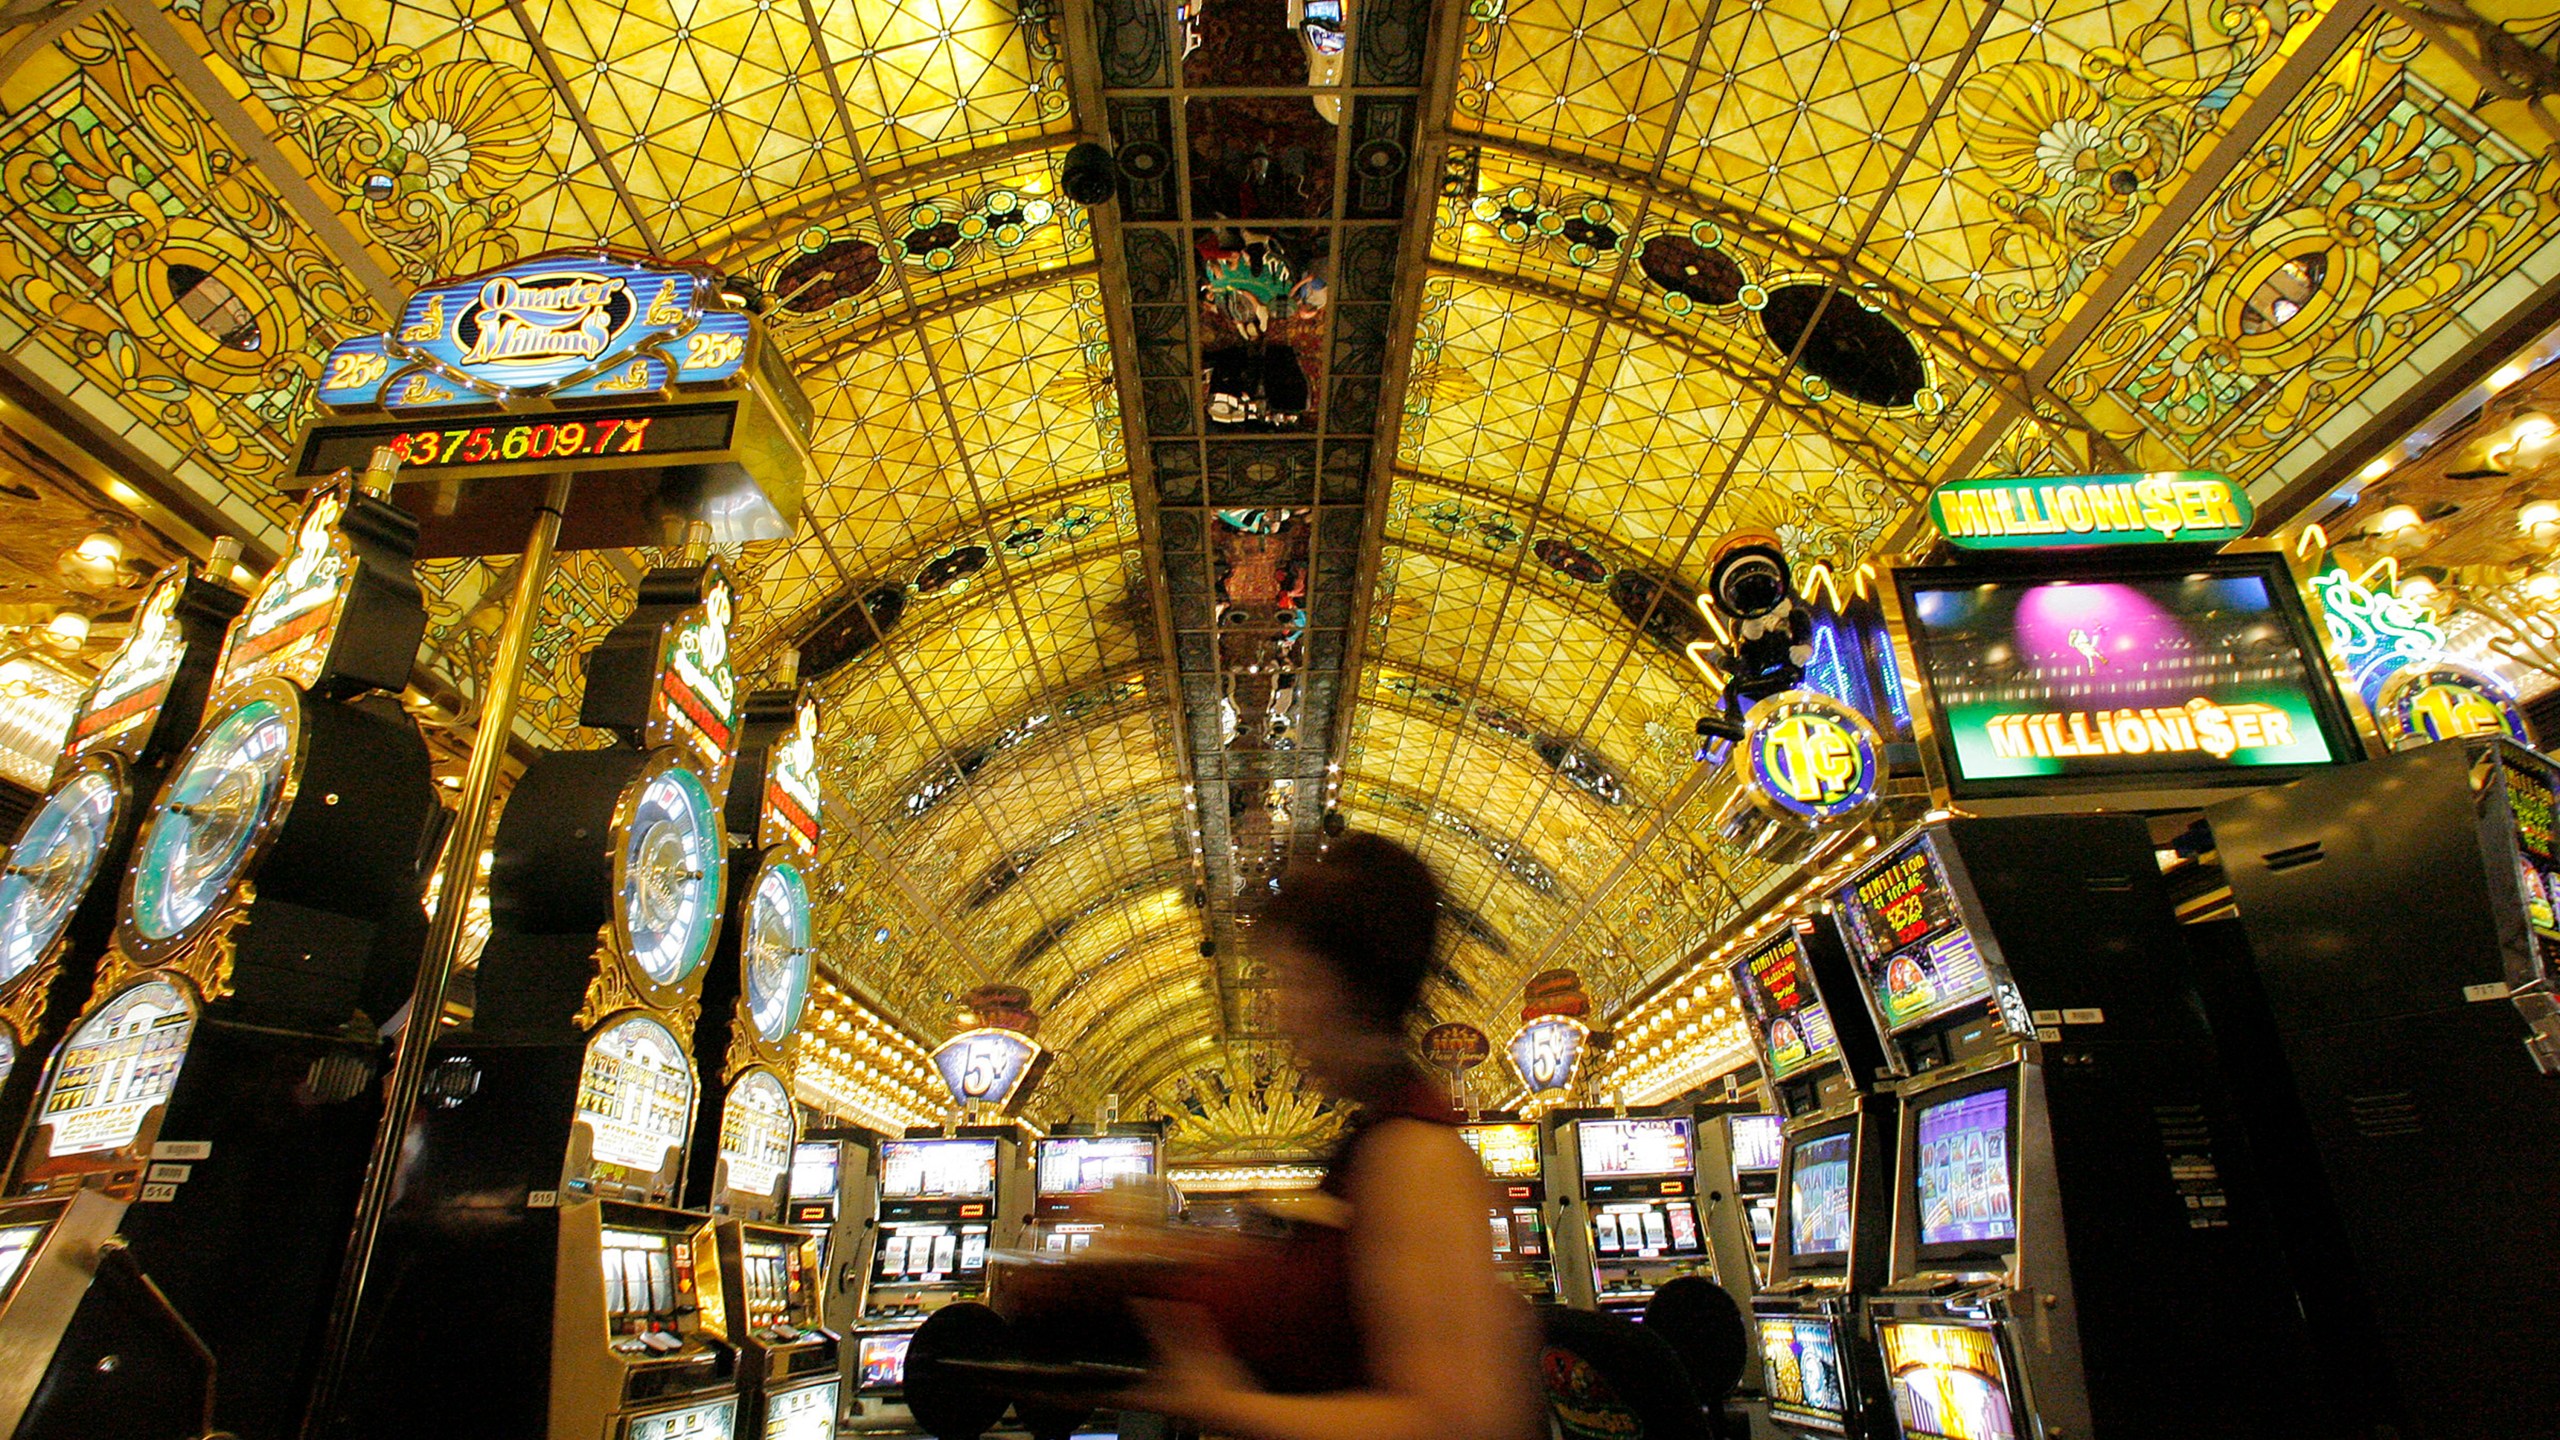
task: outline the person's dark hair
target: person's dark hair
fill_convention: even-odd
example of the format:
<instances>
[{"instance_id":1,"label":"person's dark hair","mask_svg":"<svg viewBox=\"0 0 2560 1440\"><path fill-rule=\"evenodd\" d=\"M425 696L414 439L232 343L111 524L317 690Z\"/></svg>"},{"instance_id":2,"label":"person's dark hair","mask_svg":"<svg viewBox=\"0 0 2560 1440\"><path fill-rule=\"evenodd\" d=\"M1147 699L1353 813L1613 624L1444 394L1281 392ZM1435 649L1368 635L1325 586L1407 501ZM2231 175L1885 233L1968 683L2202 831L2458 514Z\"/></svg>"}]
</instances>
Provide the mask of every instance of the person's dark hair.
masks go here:
<instances>
[{"instance_id":1,"label":"person's dark hair","mask_svg":"<svg viewBox=\"0 0 2560 1440\"><path fill-rule=\"evenodd\" d=\"M1286 933L1287 938L1334 969L1365 1018L1382 1030L1397 1031L1416 1004L1434 963L1442 889L1429 867L1411 850L1379 836L1354 833L1332 840L1320 861L1295 865L1285 873L1257 923Z\"/></svg>"}]
</instances>

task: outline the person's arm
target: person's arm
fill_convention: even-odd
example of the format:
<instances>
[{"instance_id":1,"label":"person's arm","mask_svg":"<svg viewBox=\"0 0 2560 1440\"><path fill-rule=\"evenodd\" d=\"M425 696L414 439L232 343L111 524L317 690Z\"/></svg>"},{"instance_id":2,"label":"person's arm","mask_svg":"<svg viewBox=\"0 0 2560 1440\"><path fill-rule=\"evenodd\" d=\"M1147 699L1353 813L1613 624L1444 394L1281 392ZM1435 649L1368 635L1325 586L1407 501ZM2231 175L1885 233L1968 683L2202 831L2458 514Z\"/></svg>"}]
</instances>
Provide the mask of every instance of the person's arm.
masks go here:
<instances>
[{"instance_id":1,"label":"person's arm","mask_svg":"<svg viewBox=\"0 0 2560 1440\"><path fill-rule=\"evenodd\" d=\"M1498 1286L1485 1237L1482 1176L1473 1158L1451 1130L1418 1122L1389 1121L1365 1142L1349 1187L1355 1215L1350 1256L1354 1296L1368 1341L1371 1389L1308 1396L1276 1395L1258 1389L1241 1365L1191 1327L1159 1326L1160 1370L1130 1403L1193 1421L1211 1432L1254 1440L1517 1440L1536 1431L1526 1317L1518 1301Z\"/></svg>"}]
</instances>

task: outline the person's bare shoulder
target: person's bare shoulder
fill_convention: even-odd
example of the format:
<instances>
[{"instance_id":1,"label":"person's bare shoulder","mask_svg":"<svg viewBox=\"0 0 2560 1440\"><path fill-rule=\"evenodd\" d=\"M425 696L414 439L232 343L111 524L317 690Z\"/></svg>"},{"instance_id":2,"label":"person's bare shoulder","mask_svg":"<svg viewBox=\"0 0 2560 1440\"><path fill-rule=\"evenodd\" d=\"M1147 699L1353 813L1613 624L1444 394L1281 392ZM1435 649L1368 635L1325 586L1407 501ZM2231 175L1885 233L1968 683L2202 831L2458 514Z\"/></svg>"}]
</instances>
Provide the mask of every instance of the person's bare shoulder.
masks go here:
<instances>
[{"instance_id":1,"label":"person's bare shoulder","mask_svg":"<svg viewBox=\"0 0 2560 1440\"><path fill-rule=\"evenodd\" d=\"M1482 1171L1474 1155L1451 1127L1398 1117L1380 1123L1360 1148L1358 1161L1350 1178L1354 1204L1371 1203L1378 1189L1391 1184L1398 1191L1443 1195L1465 1195L1472 1200L1472 1187L1482 1184Z\"/></svg>"}]
</instances>

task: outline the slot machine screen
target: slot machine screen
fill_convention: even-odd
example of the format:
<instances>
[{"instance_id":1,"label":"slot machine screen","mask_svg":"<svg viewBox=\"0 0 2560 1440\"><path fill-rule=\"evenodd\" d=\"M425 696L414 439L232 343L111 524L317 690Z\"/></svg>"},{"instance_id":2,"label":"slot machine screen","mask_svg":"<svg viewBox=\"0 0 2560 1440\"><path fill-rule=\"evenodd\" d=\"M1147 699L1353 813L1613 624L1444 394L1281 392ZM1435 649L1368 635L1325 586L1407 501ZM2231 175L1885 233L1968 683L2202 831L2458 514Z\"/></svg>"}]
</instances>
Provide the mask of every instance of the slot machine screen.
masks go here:
<instances>
[{"instance_id":1,"label":"slot machine screen","mask_svg":"<svg viewBox=\"0 0 2560 1440\"><path fill-rule=\"evenodd\" d=\"M623 1440L734 1440L738 1400L732 1397L631 1418L622 1430Z\"/></svg>"},{"instance_id":2,"label":"slot machine screen","mask_svg":"<svg viewBox=\"0 0 2560 1440\"><path fill-rule=\"evenodd\" d=\"M1537 1180L1541 1178L1538 1126L1530 1122L1498 1122L1460 1126L1460 1134L1477 1156L1488 1178L1499 1180Z\"/></svg>"},{"instance_id":3,"label":"slot machine screen","mask_svg":"<svg viewBox=\"0 0 2560 1440\"><path fill-rule=\"evenodd\" d=\"M838 1381L832 1379L769 1394L762 1440L835 1440L840 1388Z\"/></svg>"},{"instance_id":4,"label":"slot machine screen","mask_svg":"<svg viewBox=\"0 0 2560 1440\"><path fill-rule=\"evenodd\" d=\"M779 1243L748 1240L743 1247L743 1285L750 1326L770 1325L785 1320L794 1307L789 1248Z\"/></svg>"},{"instance_id":5,"label":"slot machine screen","mask_svg":"<svg viewBox=\"0 0 2560 1440\"><path fill-rule=\"evenodd\" d=\"M128 988L78 1025L64 1042L38 1120L52 1131L46 1153L53 1157L119 1150L134 1144L147 1117L167 1100L180 1071L195 1021L195 1008L186 994L167 980L149 980Z\"/></svg>"},{"instance_id":6,"label":"slot machine screen","mask_svg":"<svg viewBox=\"0 0 2560 1440\"><path fill-rule=\"evenodd\" d=\"M1779 1167L1783 1145L1783 1121L1777 1115L1759 1114L1740 1114L1726 1117L1730 1131L1733 1169L1737 1172L1774 1170Z\"/></svg>"},{"instance_id":7,"label":"slot machine screen","mask_svg":"<svg viewBox=\"0 0 2560 1440\"><path fill-rule=\"evenodd\" d=\"M989 1198L995 1194L996 1140L992 1137L885 1141L881 1147L882 1197L889 1199L940 1198Z\"/></svg>"},{"instance_id":8,"label":"slot machine screen","mask_svg":"<svg viewBox=\"0 0 2560 1440\"><path fill-rule=\"evenodd\" d=\"M795 1200L833 1200L838 1198L840 1183L840 1158L837 1142L804 1142L794 1148L789 1194Z\"/></svg>"},{"instance_id":9,"label":"slot machine screen","mask_svg":"<svg viewBox=\"0 0 2560 1440\"><path fill-rule=\"evenodd\" d=\"M1038 1142L1038 1190L1045 1195L1091 1194L1102 1192L1122 1178L1143 1178L1154 1172L1155 1141L1145 1136L1054 1137Z\"/></svg>"},{"instance_id":10,"label":"slot machine screen","mask_svg":"<svg viewBox=\"0 0 2560 1440\"><path fill-rule=\"evenodd\" d=\"M666 1025L645 1015L632 1015L607 1027L590 1043L581 1076L576 1118L591 1129L593 1160L649 1175L659 1172L687 1141L694 1100L694 1072L683 1045Z\"/></svg>"},{"instance_id":11,"label":"slot machine screen","mask_svg":"<svg viewBox=\"0 0 2560 1440\"><path fill-rule=\"evenodd\" d=\"M1607 1179L1691 1174L1695 1167L1692 1121L1686 1118L1578 1120L1582 1172L1586 1178Z\"/></svg>"},{"instance_id":12,"label":"slot machine screen","mask_svg":"<svg viewBox=\"0 0 2560 1440\"><path fill-rule=\"evenodd\" d=\"M1851 1228L1851 1134L1841 1132L1800 1141L1793 1152L1788 1203L1791 1254L1809 1258L1846 1254Z\"/></svg>"},{"instance_id":13,"label":"slot machine screen","mask_svg":"<svg viewBox=\"0 0 2560 1440\"><path fill-rule=\"evenodd\" d=\"M1773 1416L1797 1420L1836 1432L1845 1428L1846 1396L1835 1327L1826 1320L1798 1317L1761 1317L1758 1322L1764 1365L1764 1384Z\"/></svg>"},{"instance_id":14,"label":"slot machine screen","mask_svg":"<svg viewBox=\"0 0 2560 1440\"><path fill-rule=\"evenodd\" d=\"M0 1227L0 1294L5 1294L37 1244L49 1228L48 1223Z\"/></svg>"},{"instance_id":15,"label":"slot machine screen","mask_svg":"<svg viewBox=\"0 0 2560 1440\"><path fill-rule=\"evenodd\" d=\"M1730 971L1771 1080L1781 1080L1839 1056L1837 1036L1822 1000L1814 992L1801 938L1790 925L1768 944L1736 963Z\"/></svg>"},{"instance_id":16,"label":"slot machine screen","mask_svg":"<svg viewBox=\"0 0 2560 1440\"><path fill-rule=\"evenodd\" d=\"M1517 1253L1524 1258L1543 1257L1545 1253L1543 1222L1540 1212L1535 1207L1514 1207L1511 1212L1512 1221L1511 1230L1516 1239Z\"/></svg>"},{"instance_id":17,"label":"slot machine screen","mask_svg":"<svg viewBox=\"0 0 2560 1440\"><path fill-rule=\"evenodd\" d=\"M1961 923L1954 891L1931 834L1921 833L1862 872L1839 895L1854 960L1887 1028L1898 1033L1990 996L1992 981L1977 943Z\"/></svg>"},{"instance_id":18,"label":"slot machine screen","mask_svg":"<svg viewBox=\"0 0 2560 1440\"><path fill-rule=\"evenodd\" d=\"M2269 784L2361 754L2346 712L2311 634L2311 621L2280 555L2236 554L2150 565L2110 558L2083 562L2077 575L2020 577L2015 571L1963 566L1897 573L1902 606L1930 718L1934 748L1950 792L1958 798L2127 788L2142 783L2187 786Z\"/></svg>"},{"instance_id":19,"label":"slot machine screen","mask_svg":"<svg viewBox=\"0 0 2560 1440\"><path fill-rule=\"evenodd\" d=\"M1995 1333L1991 1329L1950 1323L1878 1320L1877 1331L1896 1414L1905 1440L2018 1440L2006 1368Z\"/></svg>"},{"instance_id":20,"label":"slot machine screen","mask_svg":"<svg viewBox=\"0 0 2560 1440\"><path fill-rule=\"evenodd\" d=\"M1749 1221L1754 1247L1766 1252L1773 1244L1776 1231L1777 1201L1775 1195L1750 1197L1748 1208Z\"/></svg>"},{"instance_id":21,"label":"slot machine screen","mask_svg":"<svg viewBox=\"0 0 2560 1440\"><path fill-rule=\"evenodd\" d=\"M1499 1212L1491 1212L1488 1216L1492 1250L1498 1264L1510 1260L1512 1253L1511 1228L1508 1219Z\"/></svg>"},{"instance_id":22,"label":"slot machine screen","mask_svg":"<svg viewBox=\"0 0 2560 1440\"><path fill-rule=\"evenodd\" d=\"M1914 1149L1919 1206L1918 1234L1923 1255L1981 1247L2005 1248L2017 1235L2012 1193L2009 1090L1998 1086L1918 1107L1915 1117Z\"/></svg>"},{"instance_id":23,"label":"slot machine screen","mask_svg":"<svg viewBox=\"0 0 2560 1440\"><path fill-rule=\"evenodd\" d=\"M859 1385L862 1390L893 1390L902 1386L907 1352L913 1337L911 1332L861 1335L858 1346Z\"/></svg>"}]
</instances>

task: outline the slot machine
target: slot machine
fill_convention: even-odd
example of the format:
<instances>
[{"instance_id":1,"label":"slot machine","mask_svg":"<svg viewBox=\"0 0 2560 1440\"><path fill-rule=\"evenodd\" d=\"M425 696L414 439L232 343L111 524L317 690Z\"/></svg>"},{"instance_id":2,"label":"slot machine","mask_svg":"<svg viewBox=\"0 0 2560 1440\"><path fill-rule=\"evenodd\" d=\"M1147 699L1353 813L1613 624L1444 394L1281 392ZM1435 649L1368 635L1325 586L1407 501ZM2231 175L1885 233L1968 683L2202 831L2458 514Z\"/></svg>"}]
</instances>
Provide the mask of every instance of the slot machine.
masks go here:
<instances>
[{"instance_id":1,"label":"slot machine","mask_svg":"<svg viewBox=\"0 0 2560 1440\"><path fill-rule=\"evenodd\" d=\"M821 1325L842 1338L858 1324L863 1279L867 1272L865 1242L872 1225L873 1155L879 1137L855 1127L833 1127L806 1134L795 1147L786 1217L791 1225L818 1232L825 1277L822 1293ZM852 1357L846 1350L840 1369L849 1367Z\"/></svg>"},{"instance_id":2,"label":"slot machine","mask_svg":"<svg viewBox=\"0 0 2560 1440\"><path fill-rule=\"evenodd\" d=\"M2239 918L2190 928L2211 1019L2279 1197L2284 1229L2324 1352L2340 1358L2338 1384L2412 1440L2549 1436L2560 1416L2530 1356L2560 1341L2560 1300L2547 1282L2550 1255L2560 1251L2560 1215L2543 1180L2560 1160L2560 917L2560 828L2554 822L2560 765L2502 738L2436 742L2226 802L2206 812Z\"/></svg>"},{"instance_id":3,"label":"slot machine","mask_svg":"<svg viewBox=\"0 0 2560 1440\"><path fill-rule=\"evenodd\" d=\"M2124 815L1932 820L1888 848L1833 893L1856 982L1900 1079L1889 1258L1864 1310L1903 1440L2003 1440L2034 1436L2306 1436L2342 1434L2309 1383L2299 1312L2217 1076L2214 1049L2183 976L2184 956L2144 820ZM1824 1131L1808 1120L1789 1159L1800 1213Z\"/></svg>"},{"instance_id":4,"label":"slot machine","mask_svg":"<svg viewBox=\"0 0 2560 1440\"><path fill-rule=\"evenodd\" d=\"M1563 1208L1582 1212L1575 1234L1580 1256L1559 1256L1560 1266L1579 1259L1566 1301L1606 1312L1640 1314L1658 1287L1672 1278L1693 1275L1715 1279L1696 1201L1695 1119L1688 1115L1560 1112L1551 1117L1558 1161L1576 1183Z\"/></svg>"},{"instance_id":5,"label":"slot machine","mask_svg":"<svg viewBox=\"0 0 2560 1440\"><path fill-rule=\"evenodd\" d=\"M1013 1125L959 1127L949 1136L937 1130L911 1130L905 1138L881 1141L877 1154L876 1216L870 1263L855 1337L858 1419L894 1423L903 1419L904 1354L914 1332L930 1314L956 1301L984 1298L989 1251L1014 1240L1019 1226L1004 1226L1002 1217L1028 1212L1027 1169L1019 1163L1021 1132Z\"/></svg>"},{"instance_id":6,"label":"slot machine","mask_svg":"<svg viewBox=\"0 0 2560 1440\"><path fill-rule=\"evenodd\" d=\"M1730 972L1777 1115L1754 1116L1758 1156L1772 1176L1767 1268L1761 1293L1751 1303L1770 1418L1783 1431L1891 1440L1894 1422L1880 1362L1860 1323L1859 1305L1883 1280L1891 1239L1899 1115L1880 1041L1834 929L1824 918L1790 917L1732 965Z\"/></svg>"},{"instance_id":7,"label":"slot machine","mask_svg":"<svg viewBox=\"0 0 2560 1440\"><path fill-rule=\"evenodd\" d=\"M0 1136L18 1134L46 1057L90 996L99 960L112 941L120 889L142 813L201 720L223 639L247 598L183 561L159 573L135 609L130 635L103 668L69 722L49 792L22 827L0 874Z\"/></svg>"},{"instance_id":8,"label":"slot machine","mask_svg":"<svg viewBox=\"0 0 2560 1440\"><path fill-rule=\"evenodd\" d=\"M376 1294L360 1316L338 1432L373 1439L484 1434L575 1440L661 1440L737 1433L734 1339L747 1319L730 1311L717 1221L678 1208L700 1083L689 1049L706 967L721 925L728 859L722 807L738 716L726 645L733 590L717 562L653 570L641 578L634 608L590 653L580 721L613 736L605 748L542 754L523 770L493 837L489 935L479 963L473 1015L434 1052L379 1250Z\"/></svg>"},{"instance_id":9,"label":"slot machine","mask_svg":"<svg viewBox=\"0 0 2560 1440\"><path fill-rule=\"evenodd\" d=\"M21 1259L0 1308L0 1344L19 1357L0 1386L0 1428L21 1437L194 1435L212 1423L256 1440L289 1432L315 1367L336 1269L379 1110L379 1029L417 966L425 882L443 819L424 739L393 697L407 682L427 618L411 568L415 523L388 503L335 484L310 499L289 552L264 578L226 640L201 730L171 766L135 833L110 947L100 959L91 1001L49 1057L12 1165L0 1226Z\"/></svg>"},{"instance_id":10,"label":"slot machine","mask_svg":"<svg viewBox=\"0 0 2560 1440\"><path fill-rule=\"evenodd\" d=\"M812 976L810 886L802 867L816 858L820 816L814 764L818 713L795 686L751 694L741 707L738 747L726 808L729 833L748 838L730 853L728 915L705 979L693 1050L705 1092L690 1151L688 1190L696 1208L721 1218L715 1228L731 1339L737 1350L738 1435L749 1440L832 1440L840 1398L837 1337L823 1322L825 1274L818 1229L785 1224L797 1146L797 1116L788 1083Z\"/></svg>"},{"instance_id":11,"label":"slot machine","mask_svg":"<svg viewBox=\"0 0 2560 1440\"><path fill-rule=\"evenodd\" d=\"M1101 1199L1118 1182L1149 1179L1162 1173L1162 1122L1129 1122L1082 1130L1065 1126L1036 1142L1033 1202L1023 1242L1031 1251L1054 1256L1073 1255L1086 1249L1102 1227Z\"/></svg>"},{"instance_id":12,"label":"slot machine","mask_svg":"<svg viewBox=\"0 0 2560 1440\"><path fill-rule=\"evenodd\" d=\"M1531 1121L1498 1117L1460 1125L1460 1134L1478 1158L1489 1186L1488 1216L1493 1254L1498 1268L1524 1297L1539 1303L1553 1303L1557 1300L1554 1259L1547 1239L1545 1178L1539 1125Z\"/></svg>"},{"instance_id":13,"label":"slot machine","mask_svg":"<svg viewBox=\"0 0 2560 1440\"><path fill-rule=\"evenodd\" d=\"M1751 1253L1754 1287L1767 1283L1778 1210L1777 1188L1783 1137L1783 1116L1754 1112L1737 1112L1720 1115L1726 1161L1719 1174L1729 1179L1734 1199L1740 1210L1745 1241Z\"/></svg>"}]
</instances>

